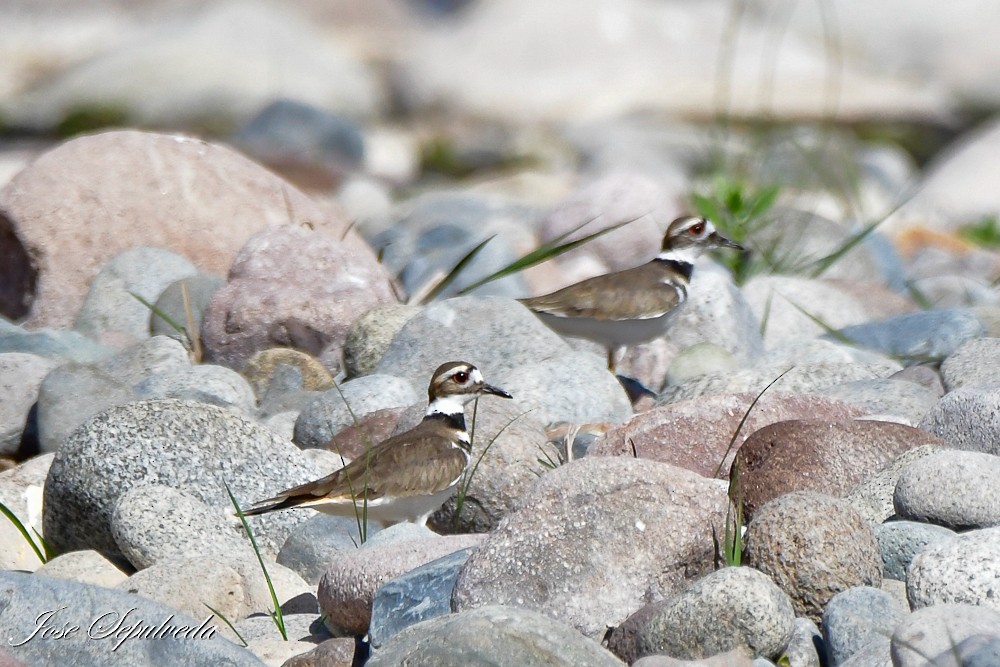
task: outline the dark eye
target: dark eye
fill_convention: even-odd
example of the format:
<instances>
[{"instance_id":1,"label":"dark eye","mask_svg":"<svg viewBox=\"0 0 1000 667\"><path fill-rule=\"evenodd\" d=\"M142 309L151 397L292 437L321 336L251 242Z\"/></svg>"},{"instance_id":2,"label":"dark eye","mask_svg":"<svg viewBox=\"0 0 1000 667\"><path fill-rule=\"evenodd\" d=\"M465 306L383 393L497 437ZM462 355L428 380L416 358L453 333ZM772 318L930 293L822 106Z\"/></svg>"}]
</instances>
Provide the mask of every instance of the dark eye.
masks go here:
<instances>
[{"instance_id":1,"label":"dark eye","mask_svg":"<svg viewBox=\"0 0 1000 667\"><path fill-rule=\"evenodd\" d=\"M462 384L466 383L469 379L469 374L465 371L459 371L454 374L454 378L458 383Z\"/></svg>"},{"instance_id":2,"label":"dark eye","mask_svg":"<svg viewBox=\"0 0 1000 667\"><path fill-rule=\"evenodd\" d=\"M692 235L699 236L705 231L705 222L700 222L696 224L689 228L689 231Z\"/></svg>"}]
</instances>

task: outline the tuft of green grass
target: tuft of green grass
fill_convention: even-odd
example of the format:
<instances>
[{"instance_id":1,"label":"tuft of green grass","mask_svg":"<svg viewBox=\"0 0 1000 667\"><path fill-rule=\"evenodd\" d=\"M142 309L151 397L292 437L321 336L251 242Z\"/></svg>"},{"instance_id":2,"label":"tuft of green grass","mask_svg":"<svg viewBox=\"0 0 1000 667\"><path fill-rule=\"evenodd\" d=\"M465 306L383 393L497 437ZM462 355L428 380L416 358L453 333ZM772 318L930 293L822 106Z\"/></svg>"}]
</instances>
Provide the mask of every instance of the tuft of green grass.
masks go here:
<instances>
[{"instance_id":1,"label":"tuft of green grass","mask_svg":"<svg viewBox=\"0 0 1000 667\"><path fill-rule=\"evenodd\" d=\"M15 513L0 501L0 512L11 522L21 535L24 540L29 544L38 558L43 564L52 559L55 555L54 551L51 546L37 531L32 528L31 532L36 536L32 538L31 534Z\"/></svg>"},{"instance_id":2,"label":"tuft of green grass","mask_svg":"<svg viewBox=\"0 0 1000 667\"><path fill-rule=\"evenodd\" d=\"M989 248L995 248L1000 247L1000 221L996 215L988 215L973 223L962 226L958 229L958 235L965 240L978 246Z\"/></svg>"},{"instance_id":3,"label":"tuft of green grass","mask_svg":"<svg viewBox=\"0 0 1000 667\"><path fill-rule=\"evenodd\" d=\"M284 623L283 614L273 584L266 567L254 535L239 504L228 483L224 482L225 488L238 517L250 542L264 576L272 601L274 608L269 614L283 639L288 642L287 632Z\"/></svg>"},{"instance_id":4,"label":"tuft of green grass","mask_svg":"<svg viewBox=\"0 0 1000 667\"><path fill-rule=\"evenodd\" d=\"M181 290L186 322L183 326L154 304L150 302L140 295L130 290L129 294L182 336L182 341L194 363L200 363L203 358L203 350L199 328L195 324L194 316L186 283L181 283Z\"/></svg>"},{"instance_id":5,"label":"tuft of green grass","mask_svg":"<svg viewBox=\"0 0 1000 667\"><path fill-rule=\"evenodd\" d=\"M345 406L355 426L364 439L365 443L365 455L366 459L365 474L363 480L363 495L360 510L358 504L358 495L355 489L351 477L347 476L348 487L352 497L352 503L357 524L359 540L362 546L367 540L368 532L368 503L370 460L372 450L374 446L368 433L361 425L360 421L351 407L339 384L334 380L333 384ZM337 451L343 465L345 461L342 453Z\"/></svg>"},{"instance_id":6,"label":"tuft of green grass","mask_svg":"<svg viewBox=\"0 0 1000 667\"><path fill-rule=\"evenodd\" d=\"M203 603L205 607L209 609L212 613L225 623L233 632L245 648L249 646L249 644L245 639L237 630L232 622L221 612L206 603Z\"/></svg>"},{"instance_id":7,"label":"tuft of green grass","mask_svg":"<svg viewBox=\"0 0 1000 667\"><path fill-rule=\"evenodd\" d=\"M128 113L124 106L105 103L79 106L68 111L57 125L54 131L58 137L66 138L110 127L120 127L128 124Z\"/></svg>"}]
</instances>

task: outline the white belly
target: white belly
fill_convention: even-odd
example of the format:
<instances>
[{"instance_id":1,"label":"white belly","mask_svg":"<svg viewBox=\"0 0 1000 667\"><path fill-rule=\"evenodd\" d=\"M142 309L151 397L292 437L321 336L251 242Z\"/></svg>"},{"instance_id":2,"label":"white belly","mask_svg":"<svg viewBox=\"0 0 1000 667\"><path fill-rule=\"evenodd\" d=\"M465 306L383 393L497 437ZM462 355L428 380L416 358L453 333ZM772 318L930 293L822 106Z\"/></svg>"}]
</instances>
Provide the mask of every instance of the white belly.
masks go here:
<instances>
[{"instance_id":1,"label":"white belly","mask_svg":"<svg viewBox=\"0 0 1000 667\"><path fill-rule=\"evenodd\" d=\"M602 320L586 317L560 317L545 313L536 313L546 325L562 335L590 340L612 349L650 341L664 335L678 310L676 308L659 317L640 320Z\"/></svg>"},{"instance_id":2,"label":"white belly","mask_svg":"<svg viewBox=\"0 0 1000 667\"><path fill-rule=\"evenodd\" d=\"M436 494L408 496L388 499L382 498L369 501L367 505L367 519L387 525L404 522L410 522L424 525L428 517L441 506L454 492L457 484ZM364 509L362 501L358 501L356 509L353 503L343 501L320 503L310 503L306 506L327 514L351 517L361 516Z\"/></svg>"}]
</instances>

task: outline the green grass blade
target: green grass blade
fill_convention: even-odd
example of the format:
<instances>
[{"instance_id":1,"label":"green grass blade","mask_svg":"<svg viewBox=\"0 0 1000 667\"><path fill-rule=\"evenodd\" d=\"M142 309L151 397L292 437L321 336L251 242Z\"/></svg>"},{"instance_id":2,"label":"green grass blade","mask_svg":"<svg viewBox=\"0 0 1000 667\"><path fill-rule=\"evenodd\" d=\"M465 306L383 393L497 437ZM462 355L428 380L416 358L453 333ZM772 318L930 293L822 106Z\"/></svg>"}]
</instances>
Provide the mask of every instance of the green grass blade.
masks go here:
<instances>
[{"instance_id":1,"label":"green grass blade","mask_svg":"<svg viewBox=\"0 0 1000 667\"><path fill-rule=\"evenodd\" d=\"M248 643L245 639L236 629L233 623L222 613L206 603L202 604L207 608L230 628L240 641L244 647L248 647Z\"/></svg>"},{"instance_id":2,"label":"green grass blade","mask_svg":"<svg viewBox=\"0 0 1000 667\"><path fill-rule=\"evenodd\" d=\"M761 216L773 206L776 201L781 189L777 184L765 187L759 191L750 206L746 214L747 218L752 220Z\"/></svg>"},{"instance_id":3,"label":"green grass blade","mask_svg":"<svg viewBox=\"0 0 1000 667\"><path fill-rule=\"evenodd\" d=\"M188 334L185 328L168 315L162 310L138 294L130 291L129 294L157 316L161 318L165 322L172 328L187 339Z\"/></svg>"},{"instance_id":4,"label":"green grass blade","mask_svg":"<svg viewBox=\"0 0 1000 667\"><path fill-rule=\"evenodd\" d=\"M802 314L819 326L829 335L839 342L854 347L860 347L859 343L848 336L839 331L817 316L809 312L799 305L785 297L786 301Z\"/></svg>"},{"instance_id":5,"label":"green grass blade","mask_svg":"<svg viewBox=\"0 0 1000 667\"><path fill-rule=\"evenodd\" d=\"M465 295L483 285L531 267L570 251L595 239L618 229L640 218L633 218L600 230L575 240L562 243L558 242L570 234L573 230L534 250L495 272L475 282L459 291L458 295ZM590 220L583 224L589 224Z\"/></svg>"},{"instance_id":6,"label":"green grass blade","mask_svg":"<svg viewBox=\"0 0 1000 667\"><path fill-rule=\"evenodd\" d=\"M717 477L721 471L723 465L728 455L732 450L739 435L747 420L757 403L768 390L795 367L792 366L781 373L759 392L743 415L738 425L731 438L727 449L712 476Z\"/></svg>"},{"instance_id":7,"label":"green grass blade","mask_svg":"<svg viewBox=\"0 0 1000 667\"><path fill-rule=\"evenodd\" d=\"M31 547L40 561L44 564L48 561L51 556L49 554L49 547L43 541L43 547L45 547L45 554L32 538L25 526L16 515L7 506L0 502L0 511L14 526L21 534L24 539Z\"/></svg>"},{"instance_id":8,"label":"green grass blade","mask_svg":"<svg viewBox=\"0 0 1000 667\"><path fill-rule=\"evenodd\" d=\"M881 224L882 220L878 220L869 224L846 240L844 243L833 252L815 262L814 267L810 274L811 278L818 278L859 244L873 232Z\"/></svg>"},{"instance_id":9,"label":"green grass blade","mask_svg":"<svg viewBox=\"0 0 1000 667\"><path fill-rule=\"evenodd\" d=\"M477 245L458 261L448 274L435 285L420 302L421 305L430 302L445 290L448 286L452 284L466 267L480 252L486 245L496 237L496 234L490 236Z\"/></svg>"},{"instance_id":10,"label":"green grass blade","mask_svg":"<svg viewBox=\"0 0 1000 667\"><path fill-rule=\"evenodd\" d=\"M368 516L368 470L370 466L370 454L374 445L366 429L361 426L360 421L357 417L338 383L334 380L333 384L345 406L354 425L359 431L364 439L366 446L366 468L364 482L364 496L362 500L362 507L359 511L357 497L352 480L348 474L347 481L352 498L352 503L358 528L360 543L364 544L367 540ZM337 451L343 465L344 459L343 454Z\"/></svg>"},{"instance_id":11,"label":"green grass blade","mask_svg":"<svg viewBox=\"0 0 1000 667\"><path fill-rule=\"evenodd\" d=\"M287 633L284 624L282 613L273 584L262 557L253 532L248 523L237 500L227 482L224 481L225 488L247 535L249 539L262 571L274 606L274 611L270 614L283 639L288 640Z\"/></svg>"}]
</instances>

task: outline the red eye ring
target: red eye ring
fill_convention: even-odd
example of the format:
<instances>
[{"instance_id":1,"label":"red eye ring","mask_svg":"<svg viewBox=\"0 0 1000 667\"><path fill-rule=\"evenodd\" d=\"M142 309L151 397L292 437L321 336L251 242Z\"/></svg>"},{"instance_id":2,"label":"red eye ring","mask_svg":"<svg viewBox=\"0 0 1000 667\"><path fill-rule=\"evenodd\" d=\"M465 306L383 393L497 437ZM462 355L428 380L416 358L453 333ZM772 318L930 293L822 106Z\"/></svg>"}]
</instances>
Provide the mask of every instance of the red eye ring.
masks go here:
<instances>
[{"instance_id":1,"label":"red eye ring","mask_svg":"<svg viewBox=\"0 0 1000 667\"><path fill-rule=\"evenodd\" d=\"M700 222L696 224L689 228L689 233L696 236L700 236L705 230L705 222Z\"/></svg>"},{"instance_id":2,"label":"red eye ring","mask_svg":"<svg viewBox=\"0 0 1000 667\"><path fill-rule=\"evenodd\" d=\"M466 383L469 379L469 374L465 371L459 371L455 373L454 378L458 383L462 384Z\"/></svg>"}]
</instances>

